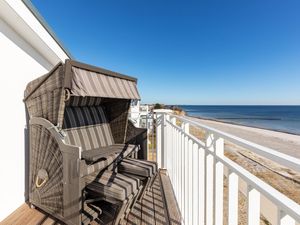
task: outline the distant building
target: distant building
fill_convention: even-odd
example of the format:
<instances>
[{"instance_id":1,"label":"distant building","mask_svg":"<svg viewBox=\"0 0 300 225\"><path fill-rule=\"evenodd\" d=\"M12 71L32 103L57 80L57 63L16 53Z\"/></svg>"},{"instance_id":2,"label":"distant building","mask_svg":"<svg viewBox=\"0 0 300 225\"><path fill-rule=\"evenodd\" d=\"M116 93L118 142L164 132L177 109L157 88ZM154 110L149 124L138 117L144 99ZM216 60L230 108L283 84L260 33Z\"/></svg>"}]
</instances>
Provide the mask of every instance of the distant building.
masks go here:
<instances>
[{"instance_id":1,"label":"distant building","mask_svg":"<svg viewBox=\"0 0 300 225\"><path fill-rule=\"evenodd\" d=\"M138 127L152 129L153 124L152 113L152 105L144 104L140 104L140 101L134 101L131 103L129 119L133 122L136 127Z\"/></svg>"}]
</instances>

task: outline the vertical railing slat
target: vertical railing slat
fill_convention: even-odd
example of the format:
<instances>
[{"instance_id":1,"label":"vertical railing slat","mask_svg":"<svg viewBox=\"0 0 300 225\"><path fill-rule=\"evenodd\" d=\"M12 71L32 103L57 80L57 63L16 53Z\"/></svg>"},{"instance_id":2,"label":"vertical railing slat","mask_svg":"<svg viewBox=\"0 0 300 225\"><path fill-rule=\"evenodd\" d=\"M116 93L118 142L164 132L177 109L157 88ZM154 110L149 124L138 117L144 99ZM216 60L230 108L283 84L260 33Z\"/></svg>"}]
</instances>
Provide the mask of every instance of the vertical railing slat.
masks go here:
<instances>
[{"instance_id":1,"label":"vertical railing slat","mask_svg":"<svg viewBox=\"0 0 300 225\"><path fill-rule=\"evenodd\" d=\"M188 182L188 163L189 165L188 158L188 141L189 139L187 135L185 135L184 138L184 212L183 212L186 223L187 224L189 224L188 211L188 189L189 191ZM188 123L184 123L184 130L185 134L188 134L189 132L189 125Z\"/></svg>"},{"instance_id":2,"label":"vertical railing slat","mask_svg":"<svg viewBox=\"0 0 300 225\"><path fill-rule=\"evenodd\" d=\"M192 190L193 184L193 160L192 155L193 147L193 143L192 139L189 139L188 142L188 216L189 224L193 224L192 222L193 214L192 216L193 208L193 188Z\"/></svg>"},{"instance_id":3,"label":"vertical railing slat","mask_svg":"<svg viewBox=\"0 0 300 225\"><path fill-rule=\"evenodd\" d=\"M178 178L179 176L178 183L178 199L177 199L180 209L182 206L181 198L182 194L182 177L181 173L182 169L182 161L181 157L182 151L182 146L181 142L182 136L182 132L183 131L179 130L179 138L178 136L179 144L178 161Z\"/></svg>"},{"instance_id":4,"label":"vertical railing slat","mask_svg":"<svg viewBox=\"0 0 300 225\"><path fill-rule=\"evenodd\" d=\"M278 211L278 225L296 225L296 221L290 216L283 212L282 210L278 209L279 213Z\"/></svg>"},{"instance_id":5,"label":"vertical railing slat","mask_svg":"<svg viewBox=\"0 0 300 225\"><path fill-rule=\"evenodd\" d=\"M248 214L247 212L248 221L248 225L259 225L260 223L260 193L255 189L249 185L247 188L247 196L248 202L247 206Z\"/></svg>"},{"instance_id":6,"label":"vertical railing slat","mask_svg":"<svg viewBox=\"0 0 300 225\"><path fill-rule=\"evenodd\" d=\"M202 148L200 148L199 151L199 163L198 167L199 171L199 196L198 200L199 204L199 214L200 220L199 224L201 225L205 225L206 223L206 168L207 170L206 161L206 157L205 150Z\"/></svg>"},{"instance_id":7,"label":"vertical railing slat","mask_svg":"<svg viewBox=\"0 0 300 225\"><path fill-rule=\"evenodd\" d=\"M180 163L179 158L180 160L179 154L181 150L180 147L180 129L178 129L177 132L177 148L176 159L176 163L177 167L176 165L177 182L177 195L178 197L180 193L179 189L180 185Z\"/></svg>"},{"instance_id":8,"label":"vertical railing slat","mask_svg":"<svg viewBox=\"0 0 300 225\"><path fill-rule=\"evenodd\" d=\"M199 170L198 168L200 163L199 160L199 148L198 144L194 143L193 142L192 157L192 167L193 165L192 172L192 179L193 185L192 189L193 197L192 195L193 202L192 211L193 217L192 224L199 224L199 213L198 215L199 209L199 175Z\"/></svg>"},{"instance_id":9,"label":"vertical railing slat","mask_svg":"<svg viewBox=\"0 0 300 225\"><path fill-rule=\"evenodd\" d=\"M179 165L178 158L178 154L180 150L179 147L179 131L177 127L176 130L176 147L175 162L175 176L176 192L178 197L178 195L179 189L178 191L179 184L179 180L178 165ZM176 120L175 123L176 125Z\"/></svg>"},{"instance_id":10,"label":"vertical railing slat","mask_svg":"<svg viewBox=\"0 0 300 225\"><path fill-rule=\"evenodd\" d=\"M170 176L172 183L174 183L174 179L173 164L173 158L175 157L169 157L172 156L174 149L175 145L174 147L174 139L175 141L174 134L174 129L175 129L174 127L170 125L171 132L170 143L170 147L167 155L169 166L168 164L168 169L170 172ZM172 122L174 118L171 118L170 121Z\"/></svg>"},{"instance_id":11,"label":"vertical railing slat","mask_svg":"<svg viewBox=\"0 0 300 225\"><path fill-rule=\"evenodd\" d=\"M156 151L157 163L159 168L162 168L162 157L163 153L162 153L164 146L164 142L163 138L165 134L163 133L164 129L163 126L164 114L157 113L155 114L156 124Z\"/></svg>"},{"instance_id":12,"label":"vertical railing slat","mask_svg":"<svg viewBox=\"0 0 300 225\"><path fill-rule=\"evenodd\" d=\"M189 224L188 210L189 204L188 206L189 201L188 196L189 184L188 165L189 164L188 159L188 137L186 134L185 139L185 148L184 152L185 156L184 155L185 161L185 168L184 166L185 174L185 213L184 211L186 223Z\"/></svg>"},{"instance_id":13,"label":"vertical railing slat","mask_svg":"<svg viewBox=\"0 0 300 225\"><path fill-rule=\"evenodd\" d=\"M177 195L178 193L178 182L179 178L178 173L178 160L179 144L179 139L178 141L179 137L178 139L179 135L179 132L177 128L176 129L176 138L175 136L176 141L175 139L176 145L176 150L174 164L175 162L175 178L176 190ZM176 125L176 122L175 123Z\"/></svg>"},{"instance_id":14,"label":"vertical railing slat","mask_svg":"<svg viewBox=\"0 0 300 225\"><path fill-rule=\"evenodd\" d=\"M185 138L184 125L184 123L182 123L182 130L183 130L181 138L181 178L182 176L181 183L181 199L182 215L184 215L184 200L185 186L185 182L184 178L185 174L184 169L185 164L184 155L184 149L185 141L184 143Z\"/></svg>"},{"instance_id":15,"label":"vertical railing slat","mask_svg":"<svg viewBox=\"0 0 300 225\"><path fill-rule=\"evenodd\" d=\"M207 132L206 137L206 225L213 225L214 223L214 198L215 194L214 179L215 172L214 163L215 160L214 155L214 148L213 135Z\"/></svg>"},{"instance_id":16,"label":"vertical railing slat","mask_svg":"<svg viewBox=\"0 0 300 225\"><path fill-rule=\"evenodd\" d=\"M171 133L170 129L171 129L169 125L166 121L168 121L170 120L170 116L167 114L166 114L163 121L163 126L164 134L163 138L167 140L164 141L165 144L164 145L165 150L163 151L162 158L163 163L162 164L163 168L168 168L168 157L167 157L169 153L171 146Z\"/></svg>"},{"instance_id":17,"label":"vertical railing slat","mask_svg":"<svg viewBox=\"0 0 300 225\"><path fill-rule=\"evenodd\" d=\"M206 225L213 225L214 220L213 216L214 218L214 203L214 188L213 183L214 183L213 179L214 171L214 159L212 154L207 154L206 157Z\"/></svg>"},{"instance_id":18,"label":"vertical railing slat","mask_svg":"<svg viewBox=\"0 0 300 225\"><path fill-rule=\"evenodd\" d=\"M221 161L215 160L215 208L215 225L222 225L223 223L223 206L224 178L224 167ZM215 152L216 156L221 157L223 157L224 153L224 141L222 138L218 138L214 137L215 148Z\"/></svg>"},{"instance_id":19,"label":"vertical railing slat","mask_svg":"<svg viewBox=\"0 0 300 225\"><path fill-rule=\"evenodd\" d=\"M213 160L214 160L213 156L211 154L207 154L209 155L206 155L206 207L206 225L213 225L213 214L214 208L213 210L214 204L213 205L214 202L214 181L213 177L214 169L214 164Z\"/></svg>"},{"instance_id":20,"label":"vertical railing slat","mask_svg":"<svg viewBox=\"0 0 300 225\"><path fill-rule=\"evenodd\" d=\"M238 177L236 173L231 171L229 171L228 182L228 224L233 225L237 225L238 223L238 182Z\"/></svg>"}]
</instances>

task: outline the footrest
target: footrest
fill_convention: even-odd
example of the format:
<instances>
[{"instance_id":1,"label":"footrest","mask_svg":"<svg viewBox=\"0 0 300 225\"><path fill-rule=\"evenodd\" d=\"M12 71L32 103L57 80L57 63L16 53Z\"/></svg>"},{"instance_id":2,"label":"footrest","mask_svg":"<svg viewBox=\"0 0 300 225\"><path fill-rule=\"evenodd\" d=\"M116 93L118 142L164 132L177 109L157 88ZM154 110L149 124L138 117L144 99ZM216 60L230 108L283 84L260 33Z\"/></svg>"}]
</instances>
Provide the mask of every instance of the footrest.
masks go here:
<instances>
[{"instance_id":1,"label":"footrest","mask_svg":"<svg viewBox=\"0 0 300 225\"><path fill-rule=\"evenodd\" d=\"M116 173L107 170L100 174L93 174L86 177L85 180L87 184L86 189L87 193L96 197L104 197L104 200L111 199L122 201L126 200L129 196L137 192L140 186L140 180L136 178L128 176L124 174Z\"/></svg>"},{"instance_id":2,"label":"footrest","mask_svg":"<svg viewBox=\"0 0 300 225\"><path fill-rule=\"evenodd\" d=\"M152 161L143 160L130 158L126 158L120 163L118 167L118 171L122 173L127 173L140 176L146 177L150 177L154 176L157 172L157 163Z\"/></svg>"}]
</instances>

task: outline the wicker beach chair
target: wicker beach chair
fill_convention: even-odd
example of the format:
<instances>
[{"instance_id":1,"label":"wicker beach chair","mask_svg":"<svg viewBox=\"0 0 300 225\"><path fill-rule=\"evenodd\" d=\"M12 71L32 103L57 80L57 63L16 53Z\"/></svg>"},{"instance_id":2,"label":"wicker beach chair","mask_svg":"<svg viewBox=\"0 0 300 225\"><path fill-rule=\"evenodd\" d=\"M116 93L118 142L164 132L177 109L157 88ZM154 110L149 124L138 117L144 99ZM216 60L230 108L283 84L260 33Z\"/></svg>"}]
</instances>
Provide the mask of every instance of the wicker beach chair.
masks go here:
<instances>
[{"instance_id":1,"label":"wicker beach chair","mask_svg":"<svg viewBox=\"0 0 300 225\"><path fill-rule=\"evenodd\" d=\"M141 183L139 179L126 173L118 173L119 166L125 158L137 157L144 160L147 153L147 138L145 129L135 128L128 120L128 112L131 100L140 98L136 86L136 79L96 67L70 60L66 60L64 64L60 63L47 74L29 83L26 88L24 100L30 117L29 126L30 133L29 180L29 203L39 208L68 224L86 224L100 216L102 210L94 203L98 201L106 201L118 205L119 210L113 223L117 224L136 199L141 190Z\"/></svg>"}]
</instances>

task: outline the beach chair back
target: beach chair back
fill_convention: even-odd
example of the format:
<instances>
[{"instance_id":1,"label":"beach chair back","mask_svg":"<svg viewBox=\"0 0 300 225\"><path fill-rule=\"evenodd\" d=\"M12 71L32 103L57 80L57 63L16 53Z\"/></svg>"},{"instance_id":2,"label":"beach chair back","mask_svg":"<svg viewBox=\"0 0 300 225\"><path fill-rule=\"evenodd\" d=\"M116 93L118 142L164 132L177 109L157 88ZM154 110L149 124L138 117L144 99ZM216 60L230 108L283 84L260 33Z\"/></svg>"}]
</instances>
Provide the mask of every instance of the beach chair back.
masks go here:
<instances>
[{"instance_id":1,"label":"beach chair back","mask_svg":"<svg viewBox=\"0 0 300 225\"><path fill-rule=\"evenodd\" d=\"M105 147L111 145L115 143L113 137L108 119L107 119L105 111L103 106L101 106L101 98L85 97L72 97L68 103L65 109L64 117L63 128L66 134L65 142L72 145L79 146L84 150L96 149L100 147Z\"/></svg>"}]
</instances>

